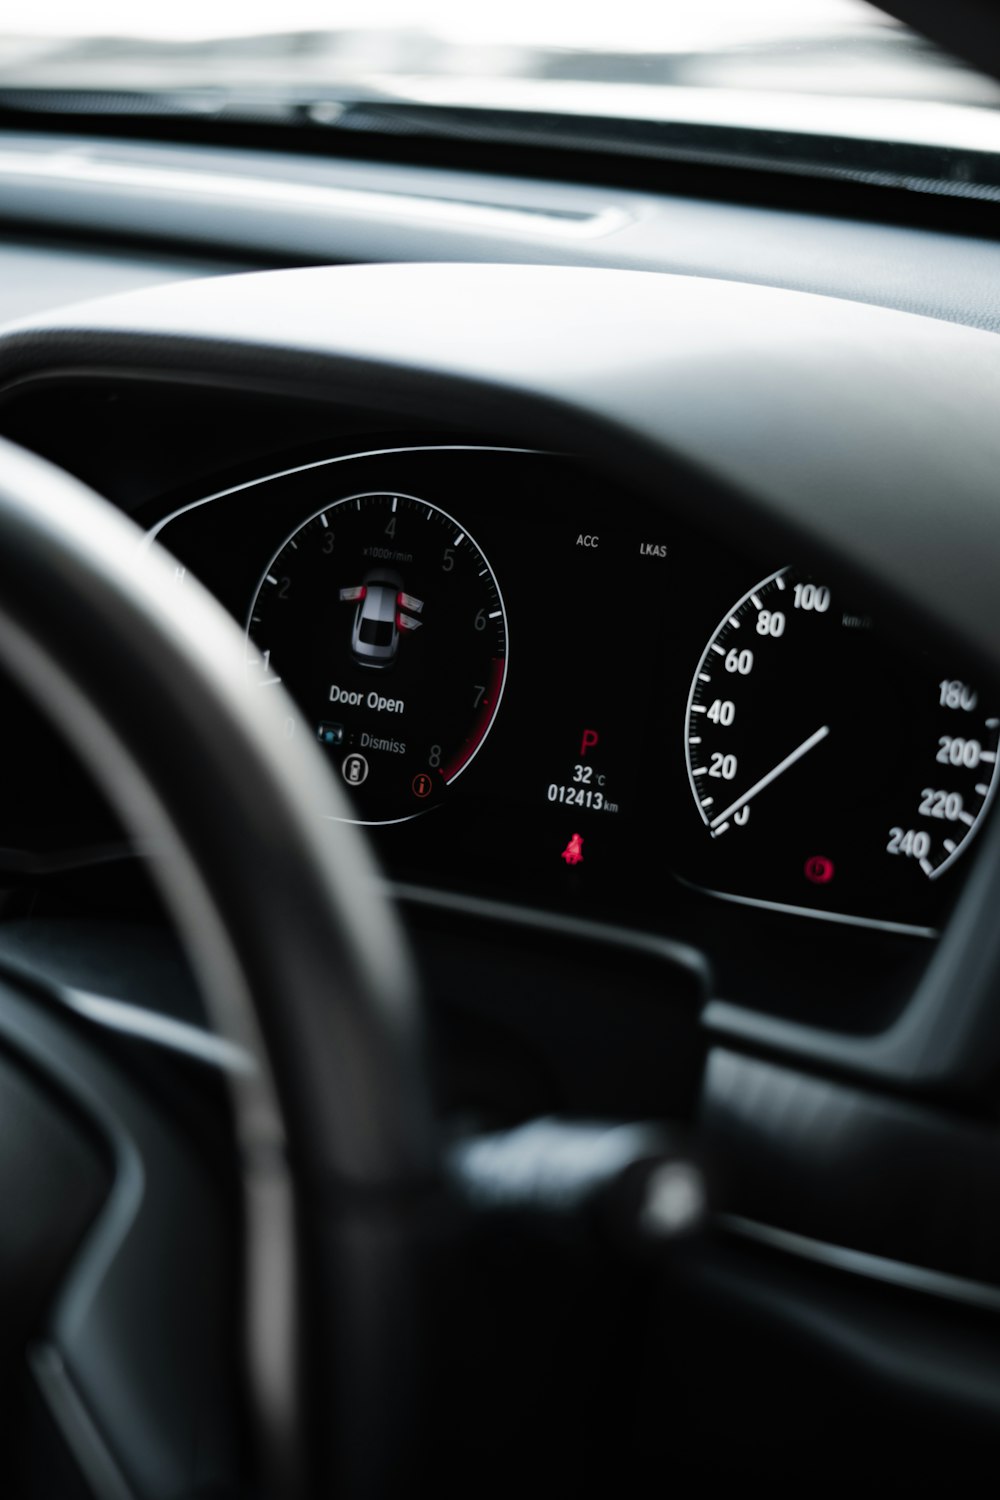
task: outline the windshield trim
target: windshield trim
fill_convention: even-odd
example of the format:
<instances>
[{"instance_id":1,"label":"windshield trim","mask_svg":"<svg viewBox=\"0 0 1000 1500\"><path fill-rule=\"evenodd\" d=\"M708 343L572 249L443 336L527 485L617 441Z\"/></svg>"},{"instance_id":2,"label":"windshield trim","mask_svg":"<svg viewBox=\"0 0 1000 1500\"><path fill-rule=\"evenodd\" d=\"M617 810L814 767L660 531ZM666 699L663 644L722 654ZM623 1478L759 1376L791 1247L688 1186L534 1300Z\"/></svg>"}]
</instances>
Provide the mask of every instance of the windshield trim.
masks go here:
<instances>
[{"instance_id":1,"label":"windshield trim","mask_svg":"<svg viewBox=\"0 0 1000 1500\"><path fill-rule=\"evenodd\" d=\"M841 96L668 85L598 84L558 80L476 80L474 92L464 80L373 76L365 81L374 96L429 106L491 111L543 113L548 116L646 122L664 125L696 125L745 131L767 131L1000 155L1000 111L981 106L861 95Z\"/></svg>"}]
</instances>

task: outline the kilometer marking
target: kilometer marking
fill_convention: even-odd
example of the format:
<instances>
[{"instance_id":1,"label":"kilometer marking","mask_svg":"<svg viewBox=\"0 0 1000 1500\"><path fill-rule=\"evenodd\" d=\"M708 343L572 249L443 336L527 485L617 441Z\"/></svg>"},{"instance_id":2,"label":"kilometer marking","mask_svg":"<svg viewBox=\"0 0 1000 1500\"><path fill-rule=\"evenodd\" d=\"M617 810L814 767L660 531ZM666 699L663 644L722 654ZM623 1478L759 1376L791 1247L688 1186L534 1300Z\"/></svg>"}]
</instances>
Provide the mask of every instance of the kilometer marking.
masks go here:
<instances>
[{"instance_id":1,"label":"kilometer marking","mask_svg":"<svg viewBox=\"0 0 1000 1500\"><path fill-rule=\"evenodd\" d=\"M982 751L980 755L981 760L988 763L994 763L996 760L996 752Z\"/></svg>"},{"instance_id":2,"label":"kilometer marking","mask_svg":"<svg viewBox=\"0 0 1000 1500\"><path fill-rule=\"evenodd\" d=\"M702 799L700 804L702 807L706 807L712 805L715 799L711 797L707 797Z\"/></svg>"},{"instance_id":3,"label":"kilometer marking","mask_svg":"<svg viewBox=\"0 0 1000 1500\"><path fill-rule=\"evenodd\" d=\"M696 737L689 737L688 743L692 745L700 744L702 740L700 736Z\"/></svg>"},{"instance_id":4,"label":"kilometer marking","mask_svg":"<svg viewBox=\"0 0 1000 1500\"><path fill-rule=\"evenodd\" d=\"M761 601L755 592L750 595L753 605L759 610L763 607Z\"/></svg>"},{"instance_id":5,"label":"kilometer marking","mask_svg":"<svg viewBox=\"0 0 1000 1500\"><path fill-rule=\"evenodd\" d=\"M736 616L731 616L729 620L730 626L736 629L740 629L740 622L734 617Z\"/></svg>"},{"instance_id":6,"label":"kilometer marking","mask_svg":"<svg viewBox=\"0 0 1000 1500\"><path fill-rule=\"evenodd\" d=\"M776 585L779 590L784 591L786 586L784 580L782 576L778 575L776 579L775 578Z\"/></svg>"},{"instance_id":7,"label":"kilometer marking","mask_svg":"<svg viewBox=\"0 0 1000 1500\"><path fill-rule=\"evenodd\" d=\"M266 578L269 583L276 586L278 582L277 578L273 575L267 573Z\"/></svg>"},{"instance_id":8,"label":"kilometer marking","mask_svg":"<svg viewBox=\"0 0 1000 1500\"><path fill-rule=\"evenodd\" d=\"M711 835L714 839L719 836L727 830L730 826L729 822L725 822L718 827L711 830Z\"/></svg>"},{"instance_id":9,"label":"kilometer marking","mask_svg":"<svg viewBox=\"0 0 1000 1500\"><path fill-rule=\"evenodd\" d=\"M457 547L460 545L464 538L464 533L460 533L454 540L453 545Z\"/></svg>"},{"instance_id":10,"label":"kilometer marking","mask_svg":"<svg viewBox=\"0 0 1000 1500\"><path fill-rule=\"evenodd\" d=\"M321 513L319 518L323 527L326 528L328 527L328 522L327 517L325 513Z\"/></svg>"},{"instance_id":11,"label":"kilometer marking","mask_svg":"<svg viewBox=\"0 0 1000 1500\"><path fill-rule=\"evenodd\" d=\"M986 795L989 789L986 784L981 783L976 785L975 791L982 796Z\"/></svg>"},{"instance_id":12,"label":"kilometer marking","mask_svg":"<svg viewBox=\"0 0 1000 1500\"><path fill-rule=\"evenodd\" d=\"M921 858L920 863L920 867L927 876L932 875L934 868L929 859L925 858Z\"/></svg>"},{"instance_id":13,"label":"kilometer marking","mask_svg":"<svg viewBox=\"0 0 1000 1500\"><path fill-rule=\"evenodd\" d=\"M707 707L700 705L692 705L692 712L703 713L707 712Z\"/></svg>"},{"instance_id":14,"label":"kilometer marking","mask_svg":"<svg viewBox=\"0 0 1000 1500\"><path fill-rule=\"evenodd\" d=\"M398 497L393 497L391 509L391 513L395 514L397 509L398 501Z\"/></svg>"},{"instance_id":15,"label":"kilometer marking","mask_svg":"<svg viewBox=\"0 0 1000 1500\"><path fill-rule=\"evenodd\" d=\"M695 768L693 771L693 775L697 776L706 774L707 768L703 767L701 768Z\"/></svg>"},{"instance_id":16,"label":"kilometer marking","mask_svg":"<svg viewBox=\"0 0 1000 1500\"><path fill-rule=\"evenodd\" d=\"M957 847L956 842L950 839L945 839L943 842L944 847L949 854L954 853Z\"/></svg>"},{"instance_id":17,"label":"kilometer marking","mask_svg":"<svg viewBox=\"0 0 1000 1500\"><path fill-rule=\"evenodd\" d=\"M703 672L699 672L699 680L710 683L711 679L710 675Z\"/></svg>"},{"instance_id":18,"label":"kilometer marking","mask_svg":"<svg viewBox=\"0 0 1000 1500\"><path fill-rule=\"evenodd\" d=\"M497 618L501 615L501 611L499 609L489 614L488 618L493 619Z\"/></svg>"},{"instance_id":19,"label":"kilometer marking","mask_svg":"<svg viewBox=\"0 0 1000 1500\"><path fill-rule=\"evenodd\" d=\"M971 827L975 821L973 815L963 810L959 815L960 819L967 825Z\"/></svg>"},{"instance_id":20,"label":"kilometer marking","mask_svg":"<svg viewBox=\"0 0 1000 1500\"><path fill-rule=\"evenodd\" d=\"M715 652L721 655L725 656L725 651L722 647L717 644L713 643L711 649Z\"/></svg>"}]
</instances>

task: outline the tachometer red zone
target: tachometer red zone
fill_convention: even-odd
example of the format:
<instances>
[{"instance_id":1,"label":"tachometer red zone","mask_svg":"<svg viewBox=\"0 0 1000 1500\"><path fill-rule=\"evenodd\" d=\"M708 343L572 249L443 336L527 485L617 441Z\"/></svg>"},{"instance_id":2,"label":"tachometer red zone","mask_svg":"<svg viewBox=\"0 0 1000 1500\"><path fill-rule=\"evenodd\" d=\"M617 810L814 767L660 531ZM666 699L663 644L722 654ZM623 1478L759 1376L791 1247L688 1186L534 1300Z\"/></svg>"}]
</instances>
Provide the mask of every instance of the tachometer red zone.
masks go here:
<instances>
[{"instance_id":1,"label":"tachometer red zone","mask_svg":"<svg viewBox=\"0 0 1000 1500\"><path fill-rule=\"evenodd\" d=\"M445 766L440 767L440 773L446 786L456 779L474 757L490 729L503 689L506 672L507 661L506 656L491 659L489 681L480 703L480 712L472 730L453 759Z\"/></svg>"}]
</instances>

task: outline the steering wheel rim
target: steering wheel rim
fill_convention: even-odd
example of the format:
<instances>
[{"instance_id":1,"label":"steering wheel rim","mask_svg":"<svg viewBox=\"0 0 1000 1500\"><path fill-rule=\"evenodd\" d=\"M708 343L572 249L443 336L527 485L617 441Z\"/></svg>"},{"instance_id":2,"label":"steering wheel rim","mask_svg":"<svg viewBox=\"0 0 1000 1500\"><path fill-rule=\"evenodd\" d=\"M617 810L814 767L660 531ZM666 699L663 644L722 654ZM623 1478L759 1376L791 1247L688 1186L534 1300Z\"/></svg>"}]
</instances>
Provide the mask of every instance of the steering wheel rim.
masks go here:
<instances>
[{"instance_id":1,"label":"steering wheel rim","mask_svg":"<svg viewBox=\"0 0 1000 1500\"><path fill-rule=\"evenodd\" d=\"M317 819L316 806L347 807L297 710L281 686L253 697L244 682L245 638L197 582L179 587L171 561L108 503L47 462L0 439L0 661L75 747L125 825L154 847L153 875L182 939L216 1029L252 1054L256 1066L232 1076L233 1121L245 1209L245 1375L263 1490L291 1497L332 1478L344 1495L379 1493L405 1458L406 1385L405 1312L411 1305L413 1210L435 1178L437 1153L424 1067L417 990L406 944L358 828ZM307 1392L340 1398L339 1421L309 1421Z\"/></svg>"}]
</instances>

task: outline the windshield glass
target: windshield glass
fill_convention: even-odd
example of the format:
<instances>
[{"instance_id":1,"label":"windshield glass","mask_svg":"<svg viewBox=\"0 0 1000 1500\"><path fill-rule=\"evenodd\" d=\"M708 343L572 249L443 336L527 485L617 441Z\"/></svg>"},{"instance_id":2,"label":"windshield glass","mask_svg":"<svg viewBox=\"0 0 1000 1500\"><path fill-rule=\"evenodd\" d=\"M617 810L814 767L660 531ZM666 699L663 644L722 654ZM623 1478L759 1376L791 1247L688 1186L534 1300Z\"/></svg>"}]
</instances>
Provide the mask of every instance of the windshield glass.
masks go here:
<instances>
[{"instance_id":1,"label":"windshield glass","mask_svg":"<svg viewBox=\"0 0 1000 1500\"><path fill-rule=\"evenodd\" d=\"M995 150L998 144L974 132L993 125L1000 85L964 67L862 0L578 0L505 0L493 6L460 0L112 0L32 0L27 6L6 5L0 17L0 88L113 90L283 90L314 99L386 99L555 113L809 131Z\"/></svg>"}]
</instances>

